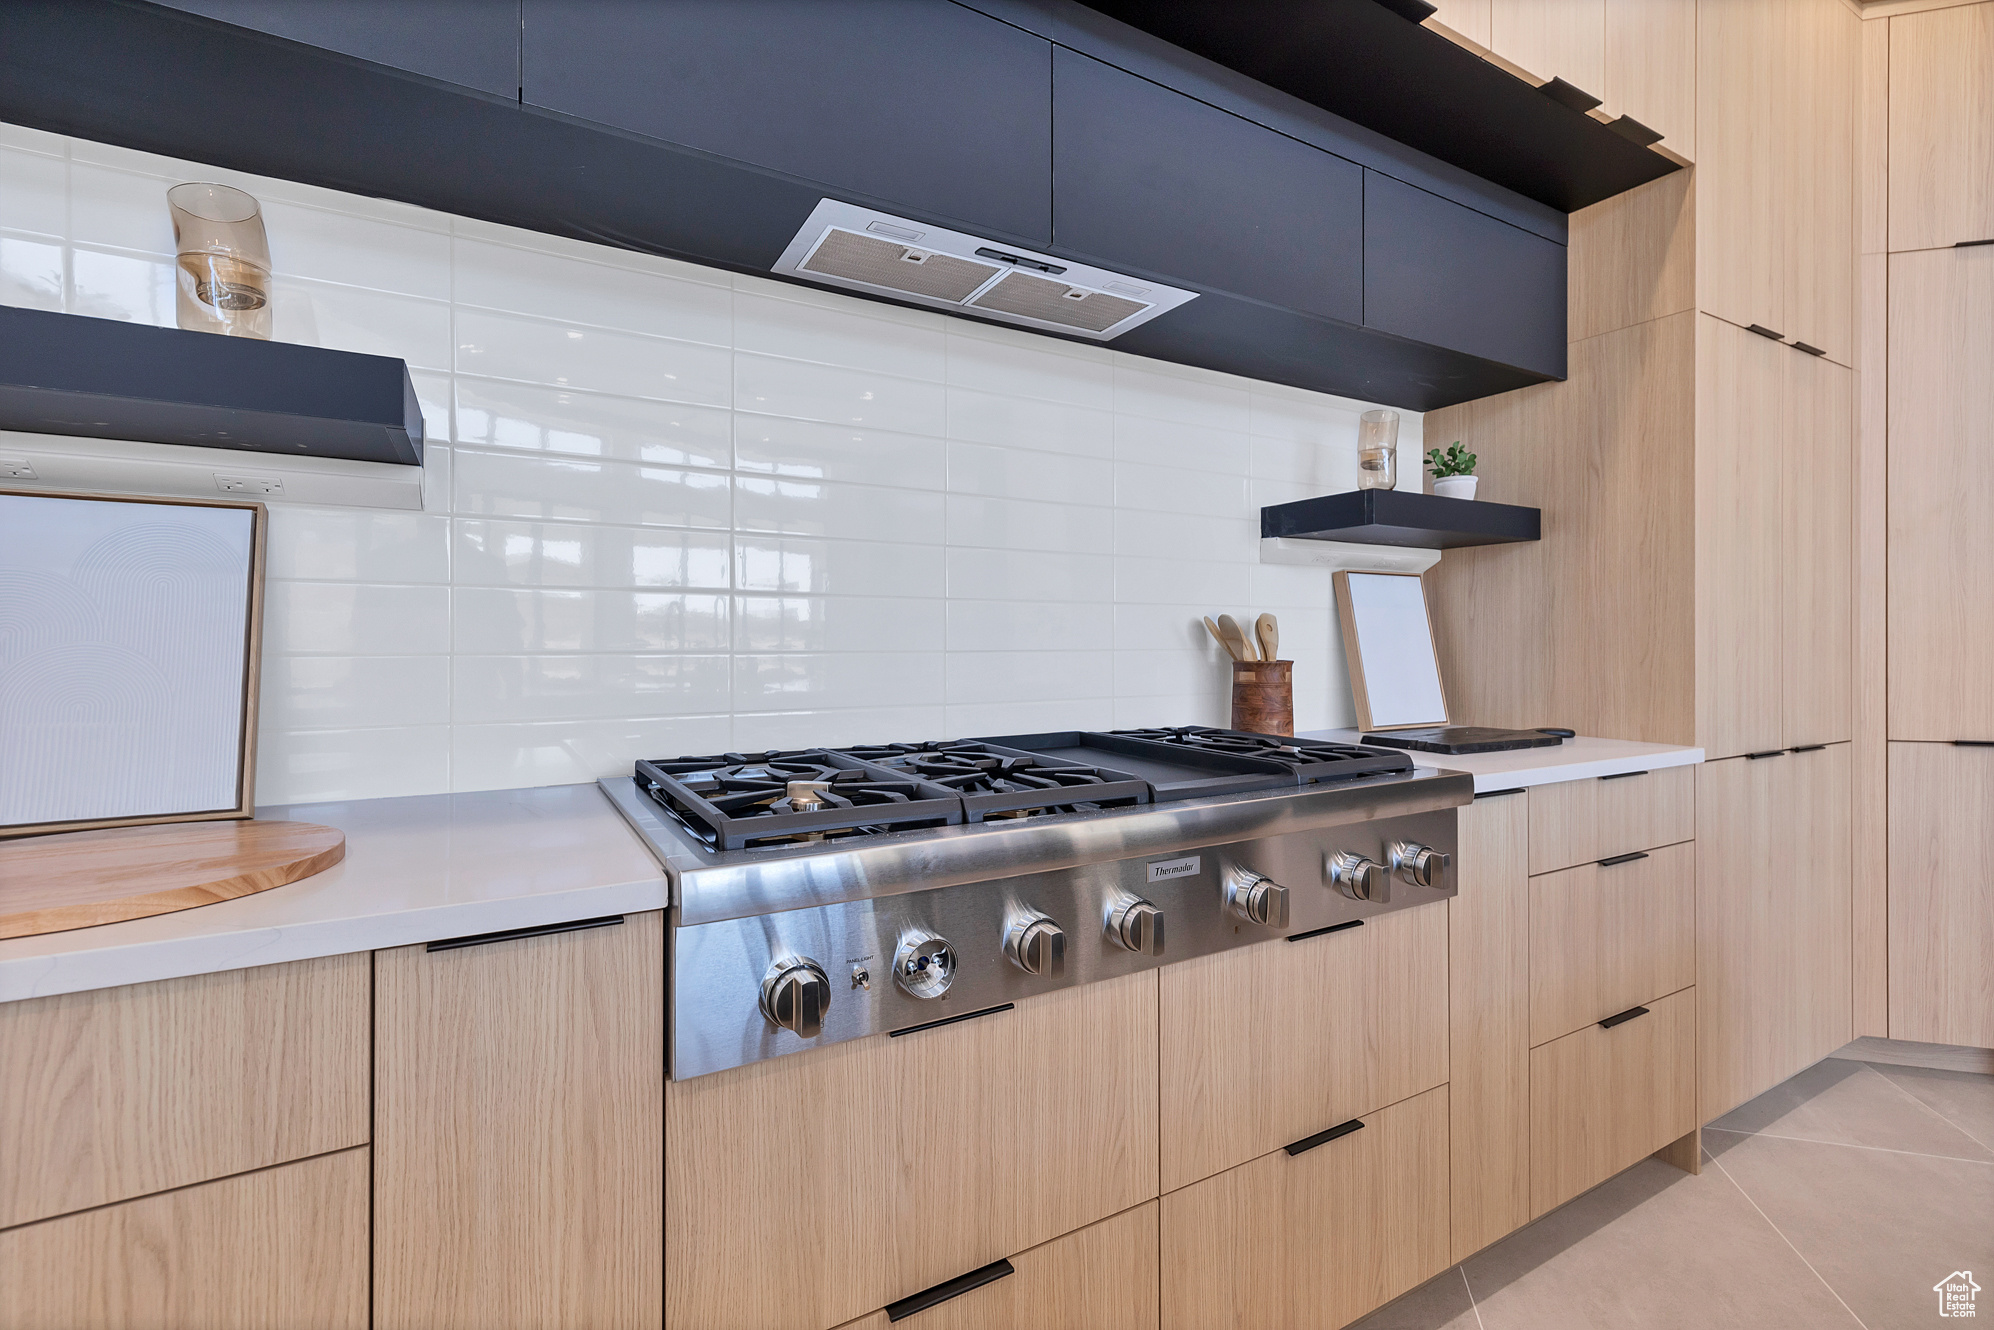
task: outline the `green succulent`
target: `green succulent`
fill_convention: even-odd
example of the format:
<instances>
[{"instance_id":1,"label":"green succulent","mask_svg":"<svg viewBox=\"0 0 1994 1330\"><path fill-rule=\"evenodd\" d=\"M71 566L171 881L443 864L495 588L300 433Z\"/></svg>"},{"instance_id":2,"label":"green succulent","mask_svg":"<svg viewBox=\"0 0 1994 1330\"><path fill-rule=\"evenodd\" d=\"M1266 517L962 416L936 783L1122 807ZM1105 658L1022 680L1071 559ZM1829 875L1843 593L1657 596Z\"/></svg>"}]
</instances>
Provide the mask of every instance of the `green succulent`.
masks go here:
<instances>
[{"instance_id":1,"label":"green succulent","mask_svg":"<svg viewBox=\"0 0 1994 1330\"><path fill-rule=\"evenodd\" d=\"M1465 451L1457 439L1444 451L1438 448L1432 448L1427 451L1426 459L1429 470L1435 479L1455 476L1470 476L1474 474L1478 458L1476 454Z\"/></svg>"}]
</instances>

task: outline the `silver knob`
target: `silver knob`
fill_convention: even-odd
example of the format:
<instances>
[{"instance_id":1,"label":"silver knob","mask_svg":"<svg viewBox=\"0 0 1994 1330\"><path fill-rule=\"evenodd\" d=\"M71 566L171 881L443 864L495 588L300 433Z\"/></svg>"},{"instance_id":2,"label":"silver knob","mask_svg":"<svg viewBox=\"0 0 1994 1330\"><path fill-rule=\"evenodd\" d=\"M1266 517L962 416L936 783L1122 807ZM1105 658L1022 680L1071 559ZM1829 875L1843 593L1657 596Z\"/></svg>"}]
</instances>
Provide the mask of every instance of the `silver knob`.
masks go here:
<instances>
[{"instance_id":1,"label":"silver knob","mask_svg":"<svg viewBox=\"0 0 1994 1330\"><path fill-rule=\"evenodd\" d=\"M1416 843L1400 841L1389 846L1389 856L1392 870L1404 881L1411 885L1433 888L1444 887L1443 871L1451 865L1450 855Z\"/></svg>"},{"instance_id":2,"label":"silver knob","mask_svg":"<svg viewBox=\"0 0 1994 1330\"><path fill-rule=\"evenodd\" d=\"M1107 932L1112 939L1127 950L1141 954L1162 955L1164 951L1164 917L1161 909L1149 902L1138 898L1121 902L1114 907L1108 918Z\"/></svg>"},{"instance_id":3,"label":"silver knob","mask_svg":"<svg viewBox=\"0 0 1994 1330\"><path fill-rule=\"evenodd\" d=\"M789 956L778 959L770 966L761 985L760 1006L765 1017L776 1026L788 1029L806 1039L819 1036L831 999L831 990L825 971L809 958Z\"/></svg>"},{"instance_id":4,"label":"silver knob","mask_svg":"<svg viewBox=\"0 0 1994 1330\"><path fill-rule=\"evenodd\" d=\"M901 940L894 962L894 975L901 988L913 997L929 1001L941 997L952 983L956 968L956 955L947 940L929 933L917 931L906 934Z\"/></svg>"},{"instance_id":5,"label":"silver knob","mask_svg":"<svg viewBox=\"0 0 1994 1330\"><path fill-rule=\"evenodd\" d=\"M1007 930L1004 942L1004 954L1022 970L1032 975L1057 976L1063 972L1064 956L1064 932L1052 919L1042 914L1017 917Z\"/></svg>"},{"instance_id":6,"label":"silver knob","mask_svg":"<svg viewBox=\"0 0 1994 1330\"><path fill-rule=\"evenodd\" d=\"M1340 851L1329 859L1329 869L1332 882L1348 897L1354 900L1382 903L1390 901L1390 875L1384 866L1364 856L1347 851Z\"/></svg>"},{"instance_id":7,"label":"silver knob","mask_svg":"<svg viewBox=\"0 0 1994 1330\"><path fill-rule=\"evenodd\" d=\"M1258 872L1235 867L1226 876L1226 905L1233 913L1253 923L1277 929L1287 928L1289 916L1289 889Z\"/></svg>"}]
</instances>

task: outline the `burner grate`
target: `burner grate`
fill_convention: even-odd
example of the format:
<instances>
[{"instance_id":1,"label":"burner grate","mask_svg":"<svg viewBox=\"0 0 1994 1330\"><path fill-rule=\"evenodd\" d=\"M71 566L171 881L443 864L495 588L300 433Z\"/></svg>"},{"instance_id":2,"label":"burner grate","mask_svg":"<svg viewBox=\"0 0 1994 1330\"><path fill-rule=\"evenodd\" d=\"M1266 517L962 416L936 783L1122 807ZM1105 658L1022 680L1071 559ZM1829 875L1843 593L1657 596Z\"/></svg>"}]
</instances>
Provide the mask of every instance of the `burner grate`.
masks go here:
<instances>
[{"instance_id":1,"label":"burner grate","mask_svg":"<svg viewBox=\"0 0 1994 1330\"><path fill-rule=\"evenodd\" d=\"M635 770L639 786L712 850L767 848L962 823L962 802L955 792L909 773L879 767L827 750L793 750L638 761Z\"/></svg>"},{"instance_id":2,"label":"burner grate","mask_svg":"<svg viewBox=\"0 0 1994 1330\"><path fill-rule=\"evenodd\" d=\"M1302 782L1345 779L1368 774L1409 771L1414 767L1410 758L1402 752L1323 741L1197 726L1120 730L1110 732L1125 737L1197 751L1218 753L1278 763L1295 772Z\"/></svg>"},{"instance_id":3,"label":"burner grate","mask_svg":"<svg viewBox=\"0 0 1994 1330\"><path fill-rule=\"evenodd\" d=\"M1125 772L1074 762L1063 762L1041 755L970 740L844 748L847 755L914 776L952 790L961 797L969 821L1092 812L1148 804L1152 797L1149 783Z\"/></svg>"}]
</instances>

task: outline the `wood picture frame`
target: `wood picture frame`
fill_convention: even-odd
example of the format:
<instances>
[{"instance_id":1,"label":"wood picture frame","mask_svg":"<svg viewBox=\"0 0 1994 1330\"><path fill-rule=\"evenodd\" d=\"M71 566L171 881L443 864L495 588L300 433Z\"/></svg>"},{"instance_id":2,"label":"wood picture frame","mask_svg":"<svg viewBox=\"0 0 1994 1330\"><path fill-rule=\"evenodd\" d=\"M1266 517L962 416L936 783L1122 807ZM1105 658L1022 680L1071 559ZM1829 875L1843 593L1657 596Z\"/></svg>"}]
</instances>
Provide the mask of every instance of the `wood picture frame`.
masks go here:
<instances>
[{"instance_id":1,"label":"wood picture frame","mask_svg":"<svg viewBox=\"0 0 1994 1330\"><path fill-rule=\"evenodd\" d=\"M1432 618L1422 573L1336 571L1333 577L1340 627L1359 732L1400 730L1447 726L1451 720L1438 662L1437 642L1432 629ZM1368 675L1360 618L1351 578L1412 579L1418 586L1418 603L1424 627L1425 652L1432 662L1432 689L1437 701L1439 715L1420 717L1387 717L1382 724L1373 714L1375 689ZM1370 657L1374 662L1387 654L1387 644L1374 642ZM1400 643L1401 651L1416 651L1418 643Z\"/></svg>"},{"instance_id":2,"label":"wood picture frame","mask_svg":"<svg viewBox=\"0 0 1994 1330\"><path fill-rule=\"evenodd\" d=\"M265 505L252 501L0 487L0 497L235 510L248 512L250 523L240 701L237 716L238 741L234 795L228 806L186 811L0 824L0 839L78 831L193 821L253 819L254 815L255 767L269 516Z\"/></svg>"}]
</instances>

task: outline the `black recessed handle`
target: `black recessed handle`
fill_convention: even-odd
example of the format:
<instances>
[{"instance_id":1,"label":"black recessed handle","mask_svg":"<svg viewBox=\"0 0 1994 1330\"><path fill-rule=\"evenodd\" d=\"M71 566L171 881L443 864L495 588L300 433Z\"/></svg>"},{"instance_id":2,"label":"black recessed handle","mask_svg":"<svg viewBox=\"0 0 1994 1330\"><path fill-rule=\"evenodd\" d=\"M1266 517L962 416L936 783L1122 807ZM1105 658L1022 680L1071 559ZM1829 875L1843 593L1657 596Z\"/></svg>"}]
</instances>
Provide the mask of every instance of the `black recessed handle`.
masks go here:
<instances>
[{"instance_id":1,"label":"black recessed handle","mask_svg":"<svg viewBox=\"0 0 1994 1330\"><path fill-rule=\"evenodd\" d=\"M1794 348L1815 357L1823 357L1827 354L1825 350L1796 339L1791 344Z\"/></svg>"},{"instance_id":2,"label":"black recessed handle","mask_svg":"<svg viewBox=\"0 0 1994 1330\"><path fill-rule=\"evenodd\" d=\"M1364 1123L1357 1119L1352 1119L1290 1144L1284 1147L1287 1153L1292 1157L1332 1141L1351 1134L1364 1127Z\"/></svg>"},{"instance_id":3,"label":"black recessed handle","mask_svg":"<svg viewBox=\"0 0 1994 1330\"><path fill-rule=\"evenodd\" d=\"M1955 242L1954 248L1961 248L1976 247L1994 245L1994 238L1983 239Z\"/></svg>"},{"instance_id":4,"label":"black recessed handle","mask_svg":"<svg viewBox=\"0 0 1994 1330\"><path fill-rule=\"evenodd\" d=\"M1601 1029L1611 1029L1648 1013L1650 1009L1643 1006L1636 1006L1597 1022Z\"/></svg>"},{"instance_id":5,"label":"black recessed handle","mask_svg":"<svg viewBox=\"0 0 1994 1330\"><path fill-rule=\"evenodd\" d=\"M1776 757L1784 755L1785 750L1769 750L1760 752L1748 753L1745 756L1747 760L1753 761Z\"/></svg>"},{"instance_id":6,"label":"black recessed handle","mask_svg":"<svg viewBox=\"0 0 1994 1330\"><path fill-rule=\"evenodd\" d=\"M1412 23L1418 24L1431 17L1438 12L1437 6L1421 0L1377 0L1383 7Z\"/></svg>"},{"instance_id":7,"label":"black recessed handle","mask_svg":"<svg viewBox=\"0 0 1994 1330\"><path fill-rule=\"evenodd\" d=\"M1015 1267L1005 1258L889 1304L885 1308L890 1322L897 1322L1015 1273Z\"/></svg>"},{"instance_id":8,"label":"black recessed handle","mask_svg":"<svg viewBox=\"0 0 1994 1330\"><path fill-rule=\"evenodd\" d=\"M1555 77L1538 87L1538 91L1560 104L1582 113L1592 110L1601 104L1601 99L1586 92L1561 77Z\"/></svg>"},{"instance_id":9,"label":"black recessed handle","mask_svg":"<svg viewBox=\"0 0 1994 1330\"><path fill-rule=\"evenodd\" d=\"M1746 330L1766 338L1777 341L1783 340L1783 335L1762 325L1753 323L1746 326Z\"/></svg>"},{"instance_id":10,"label":"black recessed handle","mask_svg":"<svg viewBox=\"0 0 1994 1330\"><path fill-rule=\"evenodd\" d=\"M1478 792L1472 797L1477 801L1526 793L1526 787L1517 787L1491 791Z\"/></svg>"},{"instance_id":11,"label":"black recessed handle","mask_svg":"<svg viewBox=\"0 0 1994 1330\"><path fill-rule=\"evenodd\" d=\"M1821 751L1825 751L1828 745L1824 744L1805 745L1795 746L1788 750L1793 753L1801 753Z\"/></svg>"},{"instance_id":12,"label":"black recessed handle","mask_svg":"<svg viewBox=\"0 0 1994 1330\"><path fill-rule=\"evenodd\" d=\"M1994 740L1957 739L1950 742L1953 746L1972 747L1994 747Z\"/></svg>"},{"instance_id":13,"label":"black recessed handle","mask_svg":"<svg viewBox=\"0 0 1994 1330\"><path fill-rule=\"evenodd\" d=\"M426 946L427 952L434 952L617 925L625 922L624 915L615 915L446 939L429 942Z\"/></svg>"},{"instance_id":14,"label":"black recessed handle","mask_svg":"<svg viewBox=\"0 0 1994 1330\"><path fill-rule=\"evenodd\" d=\"M1610 781L1645 776L1651 773L1646 770L1617 773L1600 776L1599 781Z\"/></svg>"},{"instance_id":15,"label":"black recessed handle","mask_svg":"<svg viewBox=\"0 0 1994 1330\"><path fill-rule=\"evenodd\" d=\"M1639 147L1648 147L1664 139L1664 134L1624 114L1607 123L1606 128Z\"/></svg>"},{"instance_id":16,"label":"black recessed handle","mask_svg":"<svg viewBox=\"0 0 1994 1330\"><path fill-rule=\"evenodd\" d=\"M999 1005L946 1017L890 1031L888 1037L900 1037L1015 1009L1015 1003L1005 1003Z\"/></svg>"},{"instance_id":17,"label":"black recessed handle","mask_svg":"<svg viewBox=\"0 0 1994 1330\"><path fill-rule=\"evenodd\" d=\"M1597 866L1605 867L1623 864L1645 859L1649 857L1648 852L1631 852L1602 859L1597 862Z\"/></svg>"},{"instance_id":18,"label":"black recessed handle","mask_svg":"<svg viewBox=\"0 0 1994 1330\"><path fill-rule=\"evenodd\" d=\"M1365 920L1357 919L1291 935L1286 940L1290 942L1298 942L1362 926Z\"/></svg>"}]
</instances>

